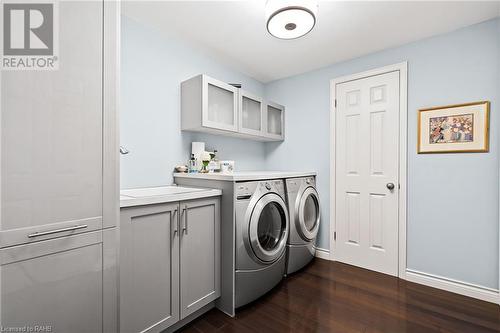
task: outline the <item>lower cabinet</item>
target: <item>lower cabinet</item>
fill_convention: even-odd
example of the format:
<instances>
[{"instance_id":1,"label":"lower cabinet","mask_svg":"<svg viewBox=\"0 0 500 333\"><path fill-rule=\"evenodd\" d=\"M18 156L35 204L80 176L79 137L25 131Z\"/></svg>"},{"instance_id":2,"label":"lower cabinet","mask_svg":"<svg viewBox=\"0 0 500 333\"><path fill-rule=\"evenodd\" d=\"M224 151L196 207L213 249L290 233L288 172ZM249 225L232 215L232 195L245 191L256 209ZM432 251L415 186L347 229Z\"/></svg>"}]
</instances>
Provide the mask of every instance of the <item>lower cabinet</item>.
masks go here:
<instances>
[{"instance_id":1,"label":"lower cabinet","mask_svg":"<svg viewBox=\"0 0 500 333\"><path fill-rule=\"evenodd\" d=\"M0 298L2 330L34 332L107 332L116 330L116 298L115 285L116 271L114 229L110 230L91 232L6 248L0 250L0 275L1 287ZM110 239L110 244L104 241L105 237Z\"/></svg>"},{"instance_id":2,"label":"lower cabinet","mask_svg":"<svg viewBox=\"0 0 500 333\"><path fill-rule=\"evenodd\" d=\"M188 316L218 298L220 293L220 202L218 198L212 198L189 201L122 208L120 216L120 332L160 332Z\"/></svg>"}]
</instances>

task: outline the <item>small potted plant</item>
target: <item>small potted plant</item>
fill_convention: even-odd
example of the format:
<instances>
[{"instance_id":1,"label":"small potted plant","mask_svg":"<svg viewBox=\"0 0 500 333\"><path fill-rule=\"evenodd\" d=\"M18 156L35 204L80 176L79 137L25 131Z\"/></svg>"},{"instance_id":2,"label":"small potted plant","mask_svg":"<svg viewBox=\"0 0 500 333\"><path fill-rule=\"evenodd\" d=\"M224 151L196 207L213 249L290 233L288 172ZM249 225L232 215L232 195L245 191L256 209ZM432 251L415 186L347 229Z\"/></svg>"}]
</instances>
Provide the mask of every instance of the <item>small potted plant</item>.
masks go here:
<instances>
[{"instance_id":1,"label":"small potted plant","mask_svg":"<svg viewBox=\"0 0 500 333\"><path fill-rule=\"evenodd\" d=\"M200 154L200 158L202 162L202 170L199 172L204 173L208 173L208 165L211 160L211 154L208 152L204 151L204 152Z\"/></svg>"}]
</instances>

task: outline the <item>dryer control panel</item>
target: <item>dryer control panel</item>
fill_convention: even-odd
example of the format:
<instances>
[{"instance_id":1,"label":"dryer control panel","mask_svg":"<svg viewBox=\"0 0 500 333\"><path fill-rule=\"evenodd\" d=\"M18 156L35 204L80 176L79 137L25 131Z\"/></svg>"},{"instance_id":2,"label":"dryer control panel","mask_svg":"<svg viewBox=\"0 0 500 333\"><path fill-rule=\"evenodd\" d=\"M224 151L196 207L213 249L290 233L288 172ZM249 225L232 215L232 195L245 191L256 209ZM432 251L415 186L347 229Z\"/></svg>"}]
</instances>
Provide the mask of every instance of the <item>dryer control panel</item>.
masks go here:
<instances>
[{"instance_id":1,"label":"dryer control panel","mask_svg":"<svg viewBox=\"0 0 500 333\"><path fill-rule=\"evenodd\" d=\"M311 186L315 186L315 178L313 177L307 177L305 180L306 184Z\"/></svg>"},{"instance_id":2,"label":"dryer control panel","mask_svg":"<svg viewBox=\"0 0 500 333\"><path fill-rule=\"evenodd\" d=\"M290 193L294 193L298 191L300 187L304 185L309 186L315 187L316 183L315 181L315 177L311 176L312 177L298 178L294 178L286 179L287 192Z\"/></svg>"}]
</instances>

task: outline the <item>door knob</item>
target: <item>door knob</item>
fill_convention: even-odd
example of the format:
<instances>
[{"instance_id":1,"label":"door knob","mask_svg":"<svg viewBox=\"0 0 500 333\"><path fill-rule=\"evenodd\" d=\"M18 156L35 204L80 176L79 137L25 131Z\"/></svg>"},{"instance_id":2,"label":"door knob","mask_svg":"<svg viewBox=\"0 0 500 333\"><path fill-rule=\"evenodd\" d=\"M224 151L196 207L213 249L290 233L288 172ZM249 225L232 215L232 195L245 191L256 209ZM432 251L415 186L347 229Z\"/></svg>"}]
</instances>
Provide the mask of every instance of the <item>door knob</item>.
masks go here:
<instances>
[{"instance_id":1,"label":"door knob","mask_svg":"<svg viewBox=\"0 0 500 333\"><path fill-rule=\"evenodd\" d=\"M395 187L394 183L387 183L386 185L387 189L389 189L391 192Z\"/></svg>"}]
</instances>

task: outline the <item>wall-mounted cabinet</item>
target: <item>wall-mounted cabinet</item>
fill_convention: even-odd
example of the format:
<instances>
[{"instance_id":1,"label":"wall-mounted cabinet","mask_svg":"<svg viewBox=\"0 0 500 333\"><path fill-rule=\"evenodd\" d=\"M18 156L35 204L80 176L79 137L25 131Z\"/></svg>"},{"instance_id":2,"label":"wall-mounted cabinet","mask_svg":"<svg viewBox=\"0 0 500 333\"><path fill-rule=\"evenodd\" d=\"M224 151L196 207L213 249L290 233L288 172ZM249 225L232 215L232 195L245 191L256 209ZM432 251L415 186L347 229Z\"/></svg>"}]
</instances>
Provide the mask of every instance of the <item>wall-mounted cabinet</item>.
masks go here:
<instances>
[{"instance_id":1,"label":"wall-mounted cabinet","mask_svg":"<svg viewBox=\"0 0 500 333\"><path fill-rule=\"evenodd\" d=\"M277 141L284 140L284 106L265 101L260 97L205 75L199 75L181 83L181 110L182 130L192 131L247 138L260 141Z\"/></svg>"}]
</instances>

